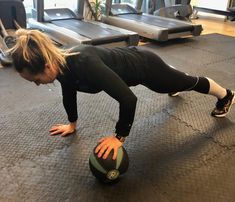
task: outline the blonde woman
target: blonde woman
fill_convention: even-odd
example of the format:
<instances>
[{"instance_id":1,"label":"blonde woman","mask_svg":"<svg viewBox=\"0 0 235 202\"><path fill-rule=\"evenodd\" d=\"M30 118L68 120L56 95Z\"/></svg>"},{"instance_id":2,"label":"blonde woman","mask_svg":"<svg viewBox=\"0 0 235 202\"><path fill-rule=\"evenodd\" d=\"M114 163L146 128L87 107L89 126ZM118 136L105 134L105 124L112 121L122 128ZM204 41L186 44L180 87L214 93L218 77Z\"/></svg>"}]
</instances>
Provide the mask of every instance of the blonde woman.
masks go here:
<instances>
[{"instance_id":1,"label":"blonde woman","mask_svg":"<svg viewBox=\"0 0 235 202\"><path fill-rule=\"evenodd\" d=\"M194 91L215 96L218 100L214 109L210 115L217 117L224 117L229 111L235 100L234 92L224 88L219 85L214 81L205 77L190 76L171 67L155 54L151 52L134 47L118 48L109 49L101 47L87 46L83 45L74 48L69 51L62 50L55 46L49 38L41 32L34 30L19 29L16 33L17 37L16 45L11 49L15 68L24 79L33 82L37 85L51 83L57 79L61 84L63 99L63 104L69 120L69 124L60 124L52 126L50 130L51 135L61 134L61 136L65 136L75 131L77 123L77 110L76 95L77 91L89 93L96 93L103 91L119 102L119 118L116 124L115 132L109 136L99 140L99 144L95 150L99 157L107 158L111 150L114 150L113 159L117 157L117 150L121 146L128 135L131 129L135 113L137 99L129 87L141 84L158 93L167 93L174 96L176 92L195 90Z\"/></svg>"}]
</instances>

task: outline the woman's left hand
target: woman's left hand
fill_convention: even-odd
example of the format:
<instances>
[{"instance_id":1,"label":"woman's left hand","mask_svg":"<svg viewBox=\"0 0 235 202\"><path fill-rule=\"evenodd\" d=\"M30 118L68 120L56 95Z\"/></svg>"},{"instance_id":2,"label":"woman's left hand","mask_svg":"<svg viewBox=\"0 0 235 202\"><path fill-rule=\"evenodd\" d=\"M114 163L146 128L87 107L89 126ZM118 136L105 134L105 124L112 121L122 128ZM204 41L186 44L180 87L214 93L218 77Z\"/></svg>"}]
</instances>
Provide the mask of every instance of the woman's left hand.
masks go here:
<instances>
[{"instance_id":1,"label":"woman's left hand","mask_svg":"<svg viewBox=\"0 0 235 202\"><path fill-rule=\"evenodd\" d=\"M106 159L111 151L114 150L113 158L111 159L115 160L117 156L117 154L118 148L122 146L124 144L121 142L113 135L114 136L110 136L102 138L97 142L101 143L96 147L95 152L95 153L99 153L98 154L99 159L103 154L103 159Z\"/></svg>"}]
</instances>

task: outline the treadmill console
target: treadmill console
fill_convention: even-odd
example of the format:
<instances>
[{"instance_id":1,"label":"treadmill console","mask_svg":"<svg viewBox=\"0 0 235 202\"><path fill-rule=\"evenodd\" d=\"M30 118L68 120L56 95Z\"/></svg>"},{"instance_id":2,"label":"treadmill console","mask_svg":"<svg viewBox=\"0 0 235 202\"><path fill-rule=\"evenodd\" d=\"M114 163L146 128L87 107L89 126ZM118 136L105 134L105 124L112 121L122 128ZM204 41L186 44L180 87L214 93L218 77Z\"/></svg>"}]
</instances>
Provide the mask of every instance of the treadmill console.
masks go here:
<instances>
[{"instance_id":1,"label":"treadmill console","mask_svg":"<svg viewBox=\"0 0 235 202\"><path fill-rule=\"evenodd\" d=\"M139 12L134 8L128 4L112 4L111 13L111 15L115 15L130 14L141 14L141 12Z\"/></svg>"},{"instance_id":2,"label":"treadmill console","mask_svg":"<svg viewBox=\"0 0 235 202\"><path fill-rule=\"evenodd\" d=\"M45 16L52 21L54 20L58 20L73 19L83 19L83 17L82 16L78 16L71 10L67 8L55 8L51 9L44 9L44 16Z\"/></svg>"}]
</instances>

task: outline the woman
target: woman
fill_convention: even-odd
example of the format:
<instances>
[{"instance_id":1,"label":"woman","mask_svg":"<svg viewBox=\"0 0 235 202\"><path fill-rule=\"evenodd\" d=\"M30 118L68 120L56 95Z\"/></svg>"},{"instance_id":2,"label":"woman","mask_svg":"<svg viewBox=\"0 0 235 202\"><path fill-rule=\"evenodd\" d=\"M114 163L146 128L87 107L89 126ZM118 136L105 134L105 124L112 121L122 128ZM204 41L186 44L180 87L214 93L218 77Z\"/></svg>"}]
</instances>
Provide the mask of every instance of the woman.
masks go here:
<instances>
[{"instance_id":1,"label":"woman","mask_svg":"<svg viewBox=\"0 0 235 202\"><path fill-rule=\"evenodd\" d=\"M67 51L62 50L56 47L49 38L39 31L20 29L16 32L17 38L16 44L11 50L15 68L20 75L27 80L33 82L37 85L51 83L57 78L61 84L63 99L63 104L68 116L69 124L60 124L53 126L50 130L51 135L61 134L61 136L65 136L76 131L77 113L76 92L79 91L90 93L97 93L103 90L109 95L119 102L119 119L116 125L116 129L114 134L99 140L99 144L95 150L99 157L107 158L111 150L114 150L113 159L116 158L118 148L123 144L125 137L129 134L134 118L137 99L129 87L141 84L158 93L167 93L173 95L177 92L195 90L193 91L212 95L218 98L215 108L210 115L217 117L224 117L229 111L235 100L234 92L224 88L219 85L214 81L208 78L191 76L175 69L166 64L156 55L148 51L140 50L135 47L109 49L100 47L86 46L82 45Z\"/></svg>"}]
</instances>

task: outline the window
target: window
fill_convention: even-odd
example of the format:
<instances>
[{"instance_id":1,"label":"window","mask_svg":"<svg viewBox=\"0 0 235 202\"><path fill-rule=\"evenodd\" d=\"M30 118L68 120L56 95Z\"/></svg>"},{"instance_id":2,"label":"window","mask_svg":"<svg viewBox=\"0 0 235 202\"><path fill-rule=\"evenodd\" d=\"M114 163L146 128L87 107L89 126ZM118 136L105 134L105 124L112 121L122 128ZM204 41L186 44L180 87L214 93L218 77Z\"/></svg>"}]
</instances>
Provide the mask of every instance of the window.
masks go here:
<instances>
[{"instance_id":1,"label":"window","mask_svg":"<svg viewBox=\"0 0 235 202\"><path fill-rule=\"evenodd\" d=\"M135 7L137 3L137 0L121 0L121 3L127 3L131 5L133 7Z\"/></svg>"},{"instance_id":2,"label":"window","mask_svg":"<svg viewBox=\"0 0 235 202\"><path fill-rule=\"evenodd\" d=\"M72 11L76 10L77 6L77 0L44 0L44 7L45 9L52 8L68 8L72 10Z\"/></svg>"},{"instance_id":3,"label":"window","mask_svg":"<svg viewBox=\"0 0 235 202\"><path fill-rule=\"evenodd\" d=\"M29 18L32 16L33 1L34 0L24 0L23 3L25 7L26 13L26 17Z\"/></svg>"},{"instance_id":4,"label":"window","mask_svg":"<svg viewBox=\"0 0 235 202\"><path fill-rule=\"evenodd\" d=\"M54 8L68 8L74 11L77 9L77 1L79 0L44 0L44 7L45 9ZM36 0L24 0L23 3L25 7L27 18L30 18L32 15L32 10L34 7L34 2L36 2Z\"/></svg>"}]
</instances>

